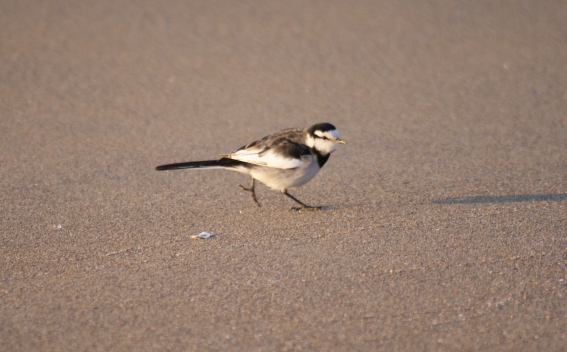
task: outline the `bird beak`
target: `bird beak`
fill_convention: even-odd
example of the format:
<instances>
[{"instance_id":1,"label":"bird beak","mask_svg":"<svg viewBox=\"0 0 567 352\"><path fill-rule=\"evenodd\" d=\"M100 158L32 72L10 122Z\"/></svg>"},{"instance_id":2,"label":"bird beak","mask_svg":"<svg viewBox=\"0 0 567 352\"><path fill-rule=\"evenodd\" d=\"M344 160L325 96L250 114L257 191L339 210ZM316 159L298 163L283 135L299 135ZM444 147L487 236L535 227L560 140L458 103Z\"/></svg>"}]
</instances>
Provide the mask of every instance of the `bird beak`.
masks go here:
<instances>
[{"instance_id":1,"label":"bird beak","mask_svg":"<svg viewBox=\"0 0 567 352\"><path fill-rule=\"evenodd\" d=\"M339 144L348 144L344 141L339 139L338 138L335 142Z\"/></svg>"}]
</instances>

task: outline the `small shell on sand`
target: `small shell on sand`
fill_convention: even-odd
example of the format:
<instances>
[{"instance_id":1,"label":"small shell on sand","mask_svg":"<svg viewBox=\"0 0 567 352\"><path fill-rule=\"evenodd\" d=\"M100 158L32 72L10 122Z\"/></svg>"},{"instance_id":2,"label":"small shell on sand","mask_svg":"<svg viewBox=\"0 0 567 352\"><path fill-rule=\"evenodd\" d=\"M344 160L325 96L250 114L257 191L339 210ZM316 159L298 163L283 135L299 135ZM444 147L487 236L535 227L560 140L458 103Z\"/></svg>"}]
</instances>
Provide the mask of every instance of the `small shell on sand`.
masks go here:
<instances>
[{"instance_id":1,"label":"small shell on sand","mask_svg":"<svg viewBox=\"0 0 567 352\"><path fill-rule=\"evenodd\" d=\"M193 235L189 237L192 239L206 239L211 237L211 234L207 232L203 232L198 235Z\"/></svg>"}]
</instances>

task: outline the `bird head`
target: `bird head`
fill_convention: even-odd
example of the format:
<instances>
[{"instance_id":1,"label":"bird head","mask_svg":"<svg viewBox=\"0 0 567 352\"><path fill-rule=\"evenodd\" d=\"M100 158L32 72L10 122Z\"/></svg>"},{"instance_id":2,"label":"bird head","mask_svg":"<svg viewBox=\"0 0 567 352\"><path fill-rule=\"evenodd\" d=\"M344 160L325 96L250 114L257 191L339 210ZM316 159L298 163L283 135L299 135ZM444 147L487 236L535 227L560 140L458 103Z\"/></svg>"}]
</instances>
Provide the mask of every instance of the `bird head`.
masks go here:
<instances>
[{"instance_id":1,"label":"bird head","mask_svg":"<svg viewBox=\"0 0 567 352\"><path fill-rule=\"evenodd\" d=\"M319 123L314 125L307 129L306 144L311 148L313 148L323 155L327 155L333 152L337 148L339 144L347 144L339 138L339 134L337 129L332 124L328 123Z\"/></svg>"}]
</instances>

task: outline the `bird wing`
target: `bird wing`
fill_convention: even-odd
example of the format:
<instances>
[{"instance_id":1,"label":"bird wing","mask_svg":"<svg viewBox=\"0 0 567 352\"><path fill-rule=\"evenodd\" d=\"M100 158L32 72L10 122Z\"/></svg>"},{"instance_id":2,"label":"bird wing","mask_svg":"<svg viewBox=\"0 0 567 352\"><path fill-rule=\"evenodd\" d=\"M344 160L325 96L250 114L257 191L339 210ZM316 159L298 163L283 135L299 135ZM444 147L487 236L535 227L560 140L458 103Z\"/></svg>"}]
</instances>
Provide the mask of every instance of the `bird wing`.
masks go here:
<instances>
[{"instance_id":1,"label":"bird wing","mask_svg":"<svg viewBox=\"0 0 567 352\"><path fill-rule=\"evenodd\" d=\"M256 165L281 169L293 169L299 167L309 160L312 155L310 149L305 144L298 142L298 134L302 132L301 130L285 130L276 134L268 136L242 147L230 154L220 156L227 158L241 161Z\"/></svg>"}]
</instances>

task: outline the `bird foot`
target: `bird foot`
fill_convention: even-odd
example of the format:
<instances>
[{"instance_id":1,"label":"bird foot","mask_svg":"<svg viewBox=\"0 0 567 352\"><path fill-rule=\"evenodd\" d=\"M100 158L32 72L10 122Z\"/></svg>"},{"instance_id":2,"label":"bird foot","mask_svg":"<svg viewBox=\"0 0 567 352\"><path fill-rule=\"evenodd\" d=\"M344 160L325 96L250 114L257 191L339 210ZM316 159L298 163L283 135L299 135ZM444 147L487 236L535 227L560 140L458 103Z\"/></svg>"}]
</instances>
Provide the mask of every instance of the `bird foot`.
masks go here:
<instances>
[{"instance_id":1,"label":"bird foot","mask_svg":"<svg viewBox=\"0 0 567 352\"><path fill-rule=\"evenodd\" d=\"M242 185L238 184L239 187L245 191L251 192L251 195L253 200L256 204L258 207L262 207L261 206L256 197L255 190L254 186L247 188Z\"/></svg>"},{"instance_id":2,"label":"bird foot","mask_svg":"<svg viewBox=\"0 0 567 352\"><path fill-rule=\"evenodd\" d=\"M253 192L254 190L254 188L250 187L251 188L246 188L246 187L240 184L237 185L242 189L246 191Z\"/></svg>"}]
</instances>

